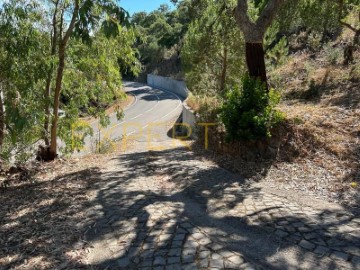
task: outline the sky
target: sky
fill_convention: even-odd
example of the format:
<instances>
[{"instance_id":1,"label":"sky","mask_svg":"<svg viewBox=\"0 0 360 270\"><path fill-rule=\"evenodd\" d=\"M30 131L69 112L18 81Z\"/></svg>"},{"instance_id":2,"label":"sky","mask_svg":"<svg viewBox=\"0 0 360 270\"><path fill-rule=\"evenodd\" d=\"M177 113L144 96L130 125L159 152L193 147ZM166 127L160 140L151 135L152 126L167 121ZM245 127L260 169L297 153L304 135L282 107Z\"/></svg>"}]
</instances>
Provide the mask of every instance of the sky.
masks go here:
<instances>
[{"instance_id":1,"label":"sky","mask_svg":"<svg viewBox=\"0 0 360 270\"><path fill-rule=\"evenodd\" d=\"M161 4L167 4L171 7L173 6L170 0L120 0L120 6L121 6L131 14L142 11L150 12L159 8Z\"/></svg>"}]
</instances>

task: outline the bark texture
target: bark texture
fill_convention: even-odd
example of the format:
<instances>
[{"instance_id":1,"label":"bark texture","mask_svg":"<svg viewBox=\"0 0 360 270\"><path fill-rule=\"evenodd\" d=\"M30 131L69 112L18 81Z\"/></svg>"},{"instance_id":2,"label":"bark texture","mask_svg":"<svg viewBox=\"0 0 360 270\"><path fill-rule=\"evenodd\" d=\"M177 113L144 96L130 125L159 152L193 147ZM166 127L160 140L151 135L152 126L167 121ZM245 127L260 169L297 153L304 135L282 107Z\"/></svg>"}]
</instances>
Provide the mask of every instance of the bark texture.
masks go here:
<instances>
[{"instance_id":1,"label":"bark texture","mask_svg":"<svg viewBox=\"0 0 360 270\"><path fill-rule=\"evenodd\" d=\"M53 111L54 115L52 120L51 131L51 137L50 148L48 154L48 160L54 160L57 156L57 136L58 118L59 120L58 114L60 102L60 96L62 85L63 76L65 65L65 57L66 49L70 36L73 31L75 27L76 22L78 18L79 6L79 0L75 0L75 4L71 20L68 28L63 37L62 38L63 20L64 13L62 9L60 28L60 42L58 54L59 63L58 63L56 79L55 87L54 100L54 106Z\"/></svg>"},{"instance_id":2,"label":"bark texture","mask_svg":"<svg viewBox=\"0 0 360 270\"><path fill-rule=\"evenodd\" d=\"M235 17L238 25L241 31L243 32L246 44L246 60L249 73L252 77L260 78L263 82L267 83L267 78L266 73L263 44L263 39L266 32L269 27L276 16L279 10L282 6L287 0L270 0L266 6L261 13L259 17L255 22L251 20L248 14L248 5L247 0L238 0L236 9L235 10Z\"/></svg>"},{"instance_id":3,"label":"bark texture","mask_svg":"<svg viewBox=\"0 0 360 270\"><path fill-rule=\"evenodd\" d=\"M50 144L49 135L50 113L50 105L51 87L51 83L54 69L53 64L51 64L46 81L46 84L44 94L44 103L45 101L44 110L45 114L44 129L43 139L44 139L46 148L47 146L48 148ZM55 10L53 16L52 23L53 31L52 29L51 44L51 56L55 56L56 54L57 45L58 39L58 26L57 19L58 7L59 1L55 1Z\"/></svg>"},{"instance_id":4,"label":"bark texture","mask_svg":"<svg viewBox=\"0 0 360 270\"><path fill-rule=\"evenodd\" d=\"M267 78L265 62L265 55L262 43L246 43L246 60L249 71L249 75L252 77L259 78L264 82L267 82Z\"/></svg>"},{"instance_id":5,"label":"bark texture","mask_svg":"<svg viewBox=\"0 0 360 270\"><path fill-rule=\"evenodd\" d=\"M2 151L3 141L4 143L5 131L5 110L3 96L3 91L1 89L1 85L0 88L0 151Z\"/></svg>"}]
</instances>

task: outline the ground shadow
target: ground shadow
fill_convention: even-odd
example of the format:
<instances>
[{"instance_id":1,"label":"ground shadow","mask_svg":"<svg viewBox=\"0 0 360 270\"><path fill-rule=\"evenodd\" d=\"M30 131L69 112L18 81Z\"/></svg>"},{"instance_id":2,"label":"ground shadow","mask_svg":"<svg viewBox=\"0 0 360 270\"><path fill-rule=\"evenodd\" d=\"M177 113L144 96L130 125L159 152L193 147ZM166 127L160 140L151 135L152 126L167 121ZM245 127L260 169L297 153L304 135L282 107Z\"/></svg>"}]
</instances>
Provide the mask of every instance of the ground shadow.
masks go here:
<instances>
[{"instance_id":1,"label":"ground shadow","mask_svg":"<svg viewBox=\"0 0 360 270\"><path fill-rule=\"evenodd\" d=\"M44 210L41 206L16 220L20 224L11 226L11 215L5 216L0 225L9 227L2 236L6 244L2 250L3 254L19 255L19 259L4 264L4 268L15 268L27 260L45 256L51 267L61 267L60 261L64 269L74 268L103 269L136 269L174 264L183 269L187 266L201 267L200 254L207 254L208 262L202 268L207 269L218 263L216 255L226 258L228 252L237 252L243 254L246 261L267 269L277 269L302 268L306 262L311 261L311 267L321 269L339 269L340 261L328 259L327 255L336 255L349 263L357 257L354 253L359 252L360 238L354 216L342 211L305 212L283 198L268 197L260 188L252 188L244 179L221 168L200 162L194 153L181 148L171 150L128 153L115 158L112 162L114 166L100 173L96 170L82 171L64 176L52 183L58 186L71 179L83 179L96 194L90 201L86 200L76 206L72 205L68 196L63 200L60 192L48 186L46 192L38 190L38 204L53 193L55 198ZM27 236L20 236L21 242L9 238L10 232L14 230L20 231L25 226L34 226ZM78 252L82 254L89 249L94 260L76 260L76 256L69 257L68 252ZM281 250L299 249L291 265L288 258L281 256ZM74 197L84 195L84 189L68 188L64 190ZM21 196L21 190L7 190L8 196ZM320 248L322 253L316 256L314 252L306 252L307 249L313 251ZM64 230L63 218L67 219L69 230ZM242 206L249 207L246 212L241 211ZM39 186L35 185L28 188L37 190ZM42 219L34 220L34 216L40 215ZM68 241L65 247L59 244L64 241ZM268 201L269 205L256 205ZM94 248L99 254L91 253ZM41 226L47 224L39 230L36 226ZM50 227L59 223L61 226Z\"/></svg>"}]
</instances>

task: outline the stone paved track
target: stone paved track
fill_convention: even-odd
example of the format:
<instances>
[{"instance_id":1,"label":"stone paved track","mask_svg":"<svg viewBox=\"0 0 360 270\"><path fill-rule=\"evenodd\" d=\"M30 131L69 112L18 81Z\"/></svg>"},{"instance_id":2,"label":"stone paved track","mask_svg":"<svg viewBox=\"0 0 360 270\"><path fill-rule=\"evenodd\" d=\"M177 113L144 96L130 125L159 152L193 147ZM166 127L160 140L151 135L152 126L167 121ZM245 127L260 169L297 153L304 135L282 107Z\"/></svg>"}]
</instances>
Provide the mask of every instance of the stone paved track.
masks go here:
<instances>
[{"instance_id":1,"label":"stone paved track","mask_svg":"<svg viewBox=\"0 0 360 270\"><path fill-rule=\"evenodd\" d=\"M197 157L192 152L181 149L169 149L155 152L137 151L119 156L110 162L107 170L102 172L103 181L99 185L99 191L93 203L93 211L89 212L89 228L86 241L92 245L87 258L87 264L104 269L293 269L360 269L360 251L359 218L345 211L316 210L271 193L267 193L247 183L237 176Z\"/></svg>"}]
</instances>

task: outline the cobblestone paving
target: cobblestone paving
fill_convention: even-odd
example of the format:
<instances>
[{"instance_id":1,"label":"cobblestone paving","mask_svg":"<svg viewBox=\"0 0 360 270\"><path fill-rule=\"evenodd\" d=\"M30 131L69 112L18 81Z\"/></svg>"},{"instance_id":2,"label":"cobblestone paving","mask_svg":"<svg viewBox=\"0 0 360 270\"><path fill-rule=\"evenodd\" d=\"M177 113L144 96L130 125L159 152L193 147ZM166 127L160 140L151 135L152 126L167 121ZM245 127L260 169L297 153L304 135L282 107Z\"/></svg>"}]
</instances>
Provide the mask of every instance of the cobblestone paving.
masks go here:
<instances>
[{"instance_id":1,"label":"cobblestone paving","mask_svg":"<svg viewBox=\"0 0 360 270\"><path fill-rule=\"evenodd\" d=\"M156 152L141 152L129 153L113 160L108 170L103 172L103 180L89 216L90 225L86 240L91 246L87 259L87 264L105 269L268 269L360 269L360 218L345 211L316 210L308 206L304 207L283 197L265 192L246 183L243 179L207 162L202 161L190 152L183 150L165 150Z\"/></svg>"}]
</instances>

